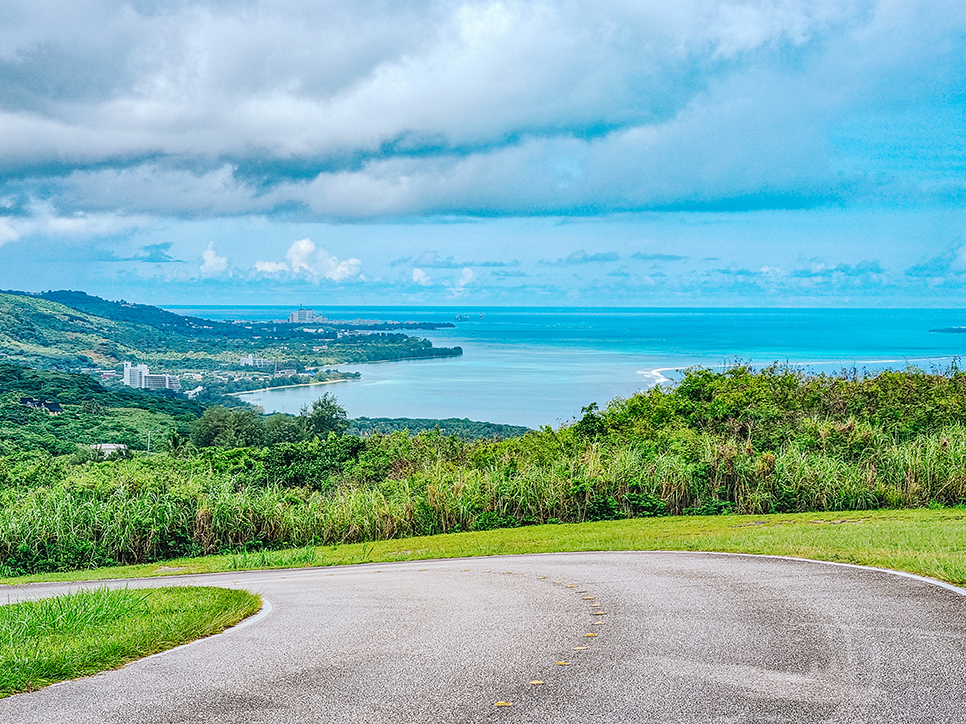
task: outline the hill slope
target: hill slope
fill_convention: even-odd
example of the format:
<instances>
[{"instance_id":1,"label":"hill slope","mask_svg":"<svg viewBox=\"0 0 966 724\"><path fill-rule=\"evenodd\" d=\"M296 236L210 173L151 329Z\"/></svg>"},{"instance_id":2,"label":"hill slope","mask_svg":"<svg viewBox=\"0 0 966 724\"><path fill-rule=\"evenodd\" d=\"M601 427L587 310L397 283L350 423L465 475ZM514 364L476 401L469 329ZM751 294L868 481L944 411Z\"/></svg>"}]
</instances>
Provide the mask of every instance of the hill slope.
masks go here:
<instances>
[{"instance_id":1,"label":"hill slope","mask_svg":"<svg viewBox=\"0 0 966 724\"><path fill-rule=\"evenodd\" d=\"M125 360L148 363L154 371L181 371L185 369L217 369L237 365L239 358L249 354L269 359L285 367L321 366L358 362L460 355L461 348L436 348L427 340L396 333L378 333L342 336L336 327L316 326L311 332L299 325L269 323L233 324L177 315L155 307L103 300L80 292L63 291L34 295L16 292L0 293L0 359L35 367L64 370L95 365L116 368Z\"/></svg>"},{"instance_id":2,"label":"hill slope","mask_svg":"<svg viewBox=\"0 0 966 724\"><path fill-rule=\"evenodd\" d=\"M202 404L181 398L120 386L107 388L88 376L28 368L17 365L0 364L0 456L35 450L45 450L53 454L73 453L77 446L98 443L121 443L133 449L145 449L151 434L157 446L163 436L174 430L186 437L191 422L202 414ZM63 411L53 416L42 409L31 409L20 402L25 397L58 403Z\"/></svg>"}]
</instances>

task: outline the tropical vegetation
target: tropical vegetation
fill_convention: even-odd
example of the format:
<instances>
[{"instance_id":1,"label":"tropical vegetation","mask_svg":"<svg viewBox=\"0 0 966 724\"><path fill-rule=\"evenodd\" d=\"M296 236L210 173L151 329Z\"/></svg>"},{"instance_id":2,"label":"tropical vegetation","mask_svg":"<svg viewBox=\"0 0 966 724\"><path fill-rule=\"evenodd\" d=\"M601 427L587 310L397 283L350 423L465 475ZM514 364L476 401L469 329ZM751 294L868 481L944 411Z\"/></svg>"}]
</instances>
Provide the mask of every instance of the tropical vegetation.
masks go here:
<instances>
[{"instance_id":1,"label":"tropical vegetation","mask_svg":"<svg viewBox=\"0 0 966 724\"><path fill-rule=\"evenodd\" d=\"M0 565L6 575L162 560L177 556L244 552L296 546L316 546L505 527L672 515L758 514L957 506L966 503L966 375L955 367L938 374L912 370L864 376L853 373L813 376L777 366L758 371L741 366L722 372L694 368L675 388L656 388L604 406L587 405L580 420L556 430L547 427L510 439L468 441L435 429L413 435L403 431L359 437L345 434L337 403L319 417L336 426L314 428L302 419L287 441L244 440L228 435L204 440L194 434L205 418L226 415L209 410L197 419L187 441L164 453L98 462L36 450L9 454L0 461Z\"/></svg>"}]
</instances>

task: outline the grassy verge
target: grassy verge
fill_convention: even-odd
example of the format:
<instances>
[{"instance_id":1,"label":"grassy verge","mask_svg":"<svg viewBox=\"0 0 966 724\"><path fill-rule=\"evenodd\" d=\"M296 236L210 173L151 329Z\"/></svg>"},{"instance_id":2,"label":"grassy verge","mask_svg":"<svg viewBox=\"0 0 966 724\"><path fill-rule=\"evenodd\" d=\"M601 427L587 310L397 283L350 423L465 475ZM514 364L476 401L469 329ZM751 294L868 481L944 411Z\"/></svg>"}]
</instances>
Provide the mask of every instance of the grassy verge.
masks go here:
<instances>
[{"instance_id":1,"label":"grassy verge","mask_svg":"<svg viewBox=\"0 0 966 724\"><path fill-rule=\"evenodd\" d=\"M337 565L408 560L567 551L624 550L672 550L738 552L787 556L852 563L901 570L966 586L966 508L938 510L925 509L739 516L699 516L648 518L563 525L547 525L329 546L202 557L149 564L0 579L0 583L13 584L40 581L60 581L141 577L257 569Z\"/></svg>"},{"instance_id":2,"label":"grassy verge","mask_svg":"<svg viewBox=\"0 0 966 724\"><path fill-rule=\"evenodd\" d=\"M76 678L119 667L126 663L223 630L257 611L261 605L259 597L245 591L216 588L173 587L156 589L124 590L93 589L41 600L0 606L0 697L37 689L59 681Z\"/></svg>"}]
</instances>

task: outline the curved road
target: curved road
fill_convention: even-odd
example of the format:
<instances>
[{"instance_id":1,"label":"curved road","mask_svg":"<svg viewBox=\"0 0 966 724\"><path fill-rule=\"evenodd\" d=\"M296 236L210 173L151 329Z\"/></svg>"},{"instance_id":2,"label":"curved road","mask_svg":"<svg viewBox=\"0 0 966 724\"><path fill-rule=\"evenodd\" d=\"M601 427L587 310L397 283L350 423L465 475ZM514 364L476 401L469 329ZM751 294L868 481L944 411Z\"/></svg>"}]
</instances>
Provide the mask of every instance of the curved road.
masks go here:
<instances>
[{"instance_id":1,"label":"curved road","mask_svg":"<svg viewBox=\"0 0 966 724\"><path fill-rule=\"evenodd\" d=\"M966 596L960 590L913 577L876 570L769 557L684 553L564 553L315 569L220 574L122 582L117 585L216 585L248 588L264 596L268 610L228 632L95 676L0 700L0 721L14 724L113 722L176 723L429 722L643 722L720 724L744 722L841 722L966 723ZM3 589L11 601L58 593L63 587L42 585Z\"/></svg>"}]
</instances>

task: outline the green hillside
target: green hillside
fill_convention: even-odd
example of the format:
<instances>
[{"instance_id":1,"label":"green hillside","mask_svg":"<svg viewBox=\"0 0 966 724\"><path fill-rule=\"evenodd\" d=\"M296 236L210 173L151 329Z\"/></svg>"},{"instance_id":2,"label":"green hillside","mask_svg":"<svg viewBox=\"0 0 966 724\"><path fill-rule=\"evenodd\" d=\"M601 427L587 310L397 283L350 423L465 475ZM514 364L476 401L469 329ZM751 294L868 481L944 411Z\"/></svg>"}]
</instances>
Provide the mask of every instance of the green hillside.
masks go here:
<instances>
[{"instance_id":1,"label":"green hillside","mask_svg":"<svg viewBox=\"0 0 966 724\"><path fill-rule=\"evenodd\" d=\"M299 325L272 323L232 324L177 315L151 306L108 301L79 292L60 291L35 296L18 292L0 293L0 360L40 368L66 370L92 366L117 368L126 360L148 364L154 372L180 372L186 370L215 370L237 365L240 357L250 354L277 362L279 366L298 368L358 362L460 355L461 348L434 348L428 340L397 333L384 332L344 336L336 328L316 325L311 332Z\"/></svg>"},{"instance_id":2,"label":"green hillside","mask_svg":"<svg viewBox=\"0 0 966 724\"><path fill-rule=\"evenodd\" d=\"M180 397L119 386L106 388L90 376L27 368L18 365L0 364L0 456L39 450L57 455L75 453L79 445L103 443L123 444L132 449L146 449L149 433L158 442L174 430L187 437L191 422L201 415L203 408L201 404ZM55 416L42 409L33 409L21 403L24 397L58 403L63 411Z\"/></svg>"},{"instance_id":3,"label":"green hillside","mask_svg":"<svg viewBox=\"0 0 966 724\"><path fill-rule=\"evenodd\" d=\"M0 294L0 351L12 361L31 366L59 369L96 364L115 366L122 359L135 359L142 349L155 349L164 344L164 335L151 327L116 321L82 312L51 301L33 297Z\"/></svg>"}]
</instances>

